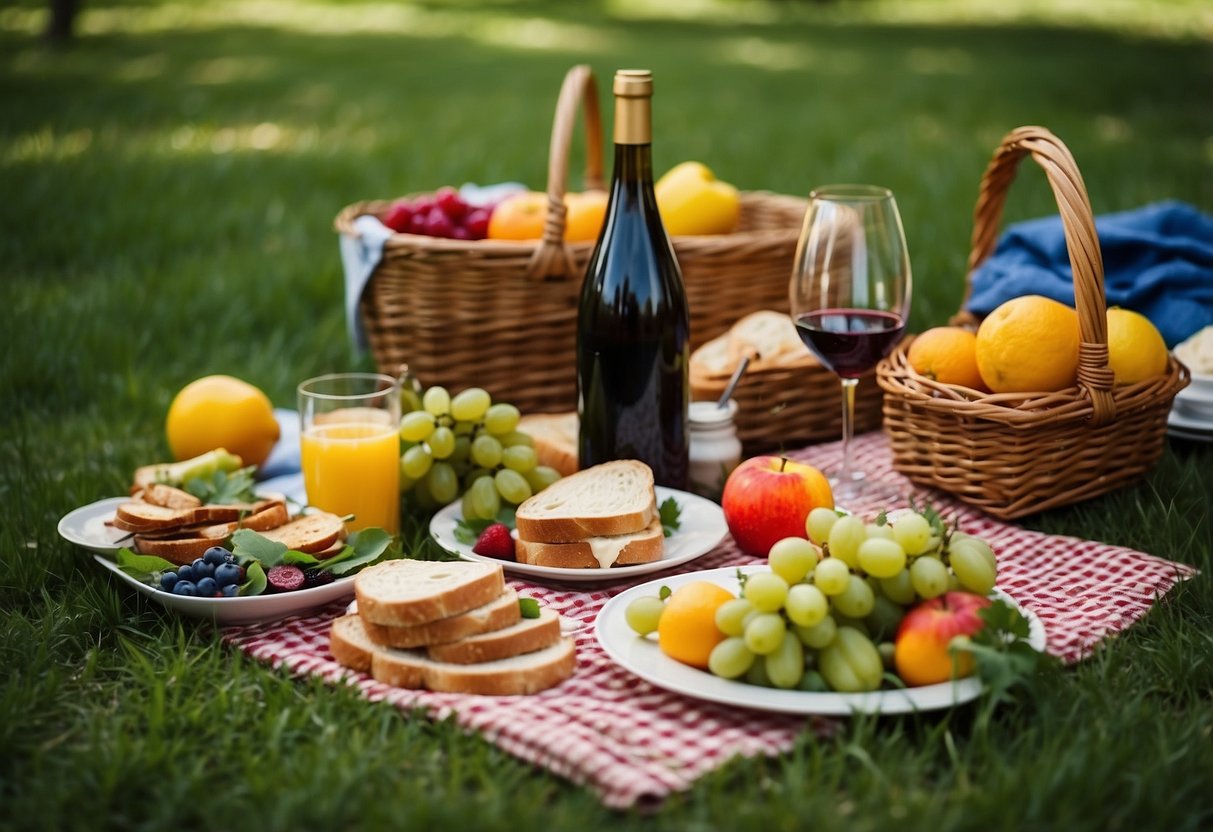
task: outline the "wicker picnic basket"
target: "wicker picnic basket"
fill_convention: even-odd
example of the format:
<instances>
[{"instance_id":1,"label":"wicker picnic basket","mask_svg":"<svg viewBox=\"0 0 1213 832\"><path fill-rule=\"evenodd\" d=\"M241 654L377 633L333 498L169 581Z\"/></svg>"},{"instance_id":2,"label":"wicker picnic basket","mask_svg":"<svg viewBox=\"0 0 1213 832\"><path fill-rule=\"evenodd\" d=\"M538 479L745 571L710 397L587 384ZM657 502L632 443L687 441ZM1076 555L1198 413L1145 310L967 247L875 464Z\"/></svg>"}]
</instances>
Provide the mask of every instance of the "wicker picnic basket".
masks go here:
<instances>
[{"instance_id":1,"label":"wicker picnic basket","mask_svg":"<svg viewBox=\"0 0 1213 832\"><path fill-rule=\"evenodd\" d=\"M454 390L476 385L528 412L563 412L576 407L575 345L578 297L593 242L566 244L563 240L568 159L576 118L582 113L586 143L584 189L603 189L603 143L596 80L589 66L575 66L566 75L557 101L549 151L547 192L549 203L543 238L535 242L461 241L401 233L391 235L362 298L360 311L374 359L383 372L396 373L403 363L426 385L440 384ZM806 200L758 191L741 193L741 220L735 233L714 236L674 237L673 245L682 270L690 307L692 348L727 328L739 314L763 308L788 308L787 285ZM351 236L355 218L367 214L384 216L391 201L365 201L345 207L334 220L337 232Z\"/></svg>"},{"instance_id":2,"label":"wicker picnic basket","mask_svg":"<svg viewBox=\"0 0 1213 832\"><path fill-rule=\"evenodd\" d=\"M884 427L890 441L895 469L919 484L936 487L999 518L1011 519L1093 498L1140 479L1152 468L1162 452L1168 414L1175 394L1189 382L1186 367L1169 357L1165 374L1133 384L1115 386L1108 362L1103 266L1093 215L1083 179L1068 149L1057 137L1042 127L1020 127L1005 136L984 173L975 212L964 302L972 290L972 272L994 251L1006 195L1020 161L1028 155L1043 168L1059 208L1073 274L1081 338L1077 385L1057 392L988 394L967 388L940 384L915 372L909 364L905 343L877 367L877 380L884 392ZM963 308L952 322L974 326L978 321Z\"/></svg>"}]
</instances>

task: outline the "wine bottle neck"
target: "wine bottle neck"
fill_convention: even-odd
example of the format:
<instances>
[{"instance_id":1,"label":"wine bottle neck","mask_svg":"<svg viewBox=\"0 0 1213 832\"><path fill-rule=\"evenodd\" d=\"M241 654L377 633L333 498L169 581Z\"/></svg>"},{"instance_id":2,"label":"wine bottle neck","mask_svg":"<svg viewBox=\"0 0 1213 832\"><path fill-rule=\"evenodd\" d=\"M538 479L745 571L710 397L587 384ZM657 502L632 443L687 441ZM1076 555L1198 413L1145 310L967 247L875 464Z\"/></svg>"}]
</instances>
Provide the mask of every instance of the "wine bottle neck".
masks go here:
<instances>
[{"instance_id":1,"label":"wine bottle neck","mask_svg":"<svg viewBox=\"0 0 1213 832\"><path fill-rule=\"evenodd\" d=\"M614 180L619 183L632 183L652 189L653 177L651 149L651 144L619 144L615 145L614 170Z\"/></svg>"},{"instance_id":2,"label":"wine bottle neck","mask_svg":"<svg viewBox=\"0 0 1213 832\"><path fill-rule=\"evenodd\" d=\"M646 95L617 95L615 101L614 141L615 145L642 145L647 146L651 144L652 137L651 114L651 98Z\"/></svg>"}]
</instances>

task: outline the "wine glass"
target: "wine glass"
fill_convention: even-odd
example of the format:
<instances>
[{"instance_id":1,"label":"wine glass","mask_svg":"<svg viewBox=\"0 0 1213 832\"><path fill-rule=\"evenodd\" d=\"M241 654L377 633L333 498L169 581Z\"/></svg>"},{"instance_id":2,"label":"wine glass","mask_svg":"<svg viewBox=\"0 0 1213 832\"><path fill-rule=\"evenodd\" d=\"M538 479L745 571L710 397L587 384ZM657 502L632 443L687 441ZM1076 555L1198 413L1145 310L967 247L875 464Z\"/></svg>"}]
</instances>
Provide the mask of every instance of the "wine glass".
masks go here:
<instances>
[{"instance_id":1,"label":"wine glass","mask_svg":"<svg viewBox=\"0 0 1213 832\"><path fill-rule=\"evenodd\" d=\"M790 312L802 341L824 366L840 377L842 389L842 462L830 477L836 498L843 501L880 490L864 484L865 474L852 466L850 445L854 430L854 405L857 380L891 352L904 333L909 313L911 290L911 271L902 224L892 191L885 188L866 185L837 185L818 188L811 193L797 249L790 287Z\"/></svg>"}]
</instances>

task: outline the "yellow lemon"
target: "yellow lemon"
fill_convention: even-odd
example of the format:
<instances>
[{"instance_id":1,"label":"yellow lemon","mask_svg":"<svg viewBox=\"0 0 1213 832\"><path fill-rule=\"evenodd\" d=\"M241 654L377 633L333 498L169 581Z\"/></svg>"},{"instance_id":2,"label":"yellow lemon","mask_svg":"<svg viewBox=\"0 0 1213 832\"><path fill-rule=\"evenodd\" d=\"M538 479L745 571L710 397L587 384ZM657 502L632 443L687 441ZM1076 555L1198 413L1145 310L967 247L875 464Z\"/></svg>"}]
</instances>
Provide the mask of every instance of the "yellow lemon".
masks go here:
<instances>
[{"instance_id":1,"label":"yellow lemon","mask_svg":"<svg viewBox=\"0 0 1213 832\"><path fill-rule=\"evenodd\" d=\"M1072 307L1038 295L1028 295L1006 301L990 313L981 324L976 335L976 361L982 378L989 389L996 393L1052 392L1064 389L1076 383L1080 337L1078 315Z\"/></svg>"},{"instance_id":2,"label":"yellow lemon","mask_svg":"<svg viewBox=\"0 0 1213 832\"><path fill-rule=\"evenodd\" d=\"M1137 312L1117 307L1107 309L1107 338L1109 354L1109 367L1114 372L1114 384L1132 384L1164 373L1167 366L1168 352L1163 337L1149 319Z\"/></svg>"},{"instance_id":3,"label":"yellow lemon","mask_svg":"<svg viewBox=\"0 0 1213 832\"><path fill-rule=\"evenodd\" d=\"M239 379L224 375L213 375L198 379L185 386L175 397L169 409L166 421L166 434L172 453L177 460L187 459L221 447L239 456L245 465L262 465L279 437L280 430L270 400L260 389Z\"/></svg>"},{"instance_id":4,"label":"yellow lemon","mask_svg":"<svg viewBox=\"0 0 1213 832\"><path fill-rule=\"evenodd\" d=\"M735 596L724 588L706 581L695 581L678 588L671 594L661 615L658 626L658 640L660 649L673 659L706 670L712 649L726 637L716 626L715 617L717 608Z\"/></svg>"},{"instance_id":5,"label":"yellow lemon","mask_svg":"<svg viewBox=\"0 0 1213 832\"><path fill-rule=\"evenodd\" d=\"M985 386L978 369L976 358L976 336L972 331L959 327L943 326L929 329L916 337L910 346L907 357L915 371L941 383L959 385L983 391Z\"/></svg>"}]
</instances>

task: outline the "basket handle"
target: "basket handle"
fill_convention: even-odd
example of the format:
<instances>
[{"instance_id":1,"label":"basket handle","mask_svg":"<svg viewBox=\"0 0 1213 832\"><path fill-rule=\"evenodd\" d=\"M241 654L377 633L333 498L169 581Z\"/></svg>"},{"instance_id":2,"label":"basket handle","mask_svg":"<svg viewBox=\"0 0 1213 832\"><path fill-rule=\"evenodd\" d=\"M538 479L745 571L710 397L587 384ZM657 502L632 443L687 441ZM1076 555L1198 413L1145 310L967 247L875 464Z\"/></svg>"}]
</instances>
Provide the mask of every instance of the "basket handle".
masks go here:
<instances>
[{"instance_id":1,"label":"basket handle","mask_svg":"<svg viewBox=\"0 0 1213 832\"><path fill-rule=\"evenodd\" d=\"M565 197L569 154L574 126L579 108L583 111L586 148L585 188L592 190L604 188L602 131L596 79L589 65L576 65L569 70L564 79L557 102L550 143L547 190L548 204L543 236L528 266L528 276L534 279L574 275L573 260L563 239L566 221Z\"/></svg>"},{"instance_id":2,"label":"basket handle","mask_svg":"<svg viewBox=\"0 0 1213 832\"><path fill-rule=\"evenodd\" d=\"M1020 161L1028 155L1043 168L1059 208L1074 281L1075 304L1080 324L1080 347L1077 379L1079 387L1092 400L1092 421L1098 426L1111 421L1117 413L1112 392L1113 374L1108 365L1106 306L1102 257L1092 209L1081 173L1065 144L1047 129L1037 126L1025 126L1013 130L1004 137L984 173L975 212L963 308L971 295L973 273L995 250L1007 192Z\"/></svg>"}]
</instances>

